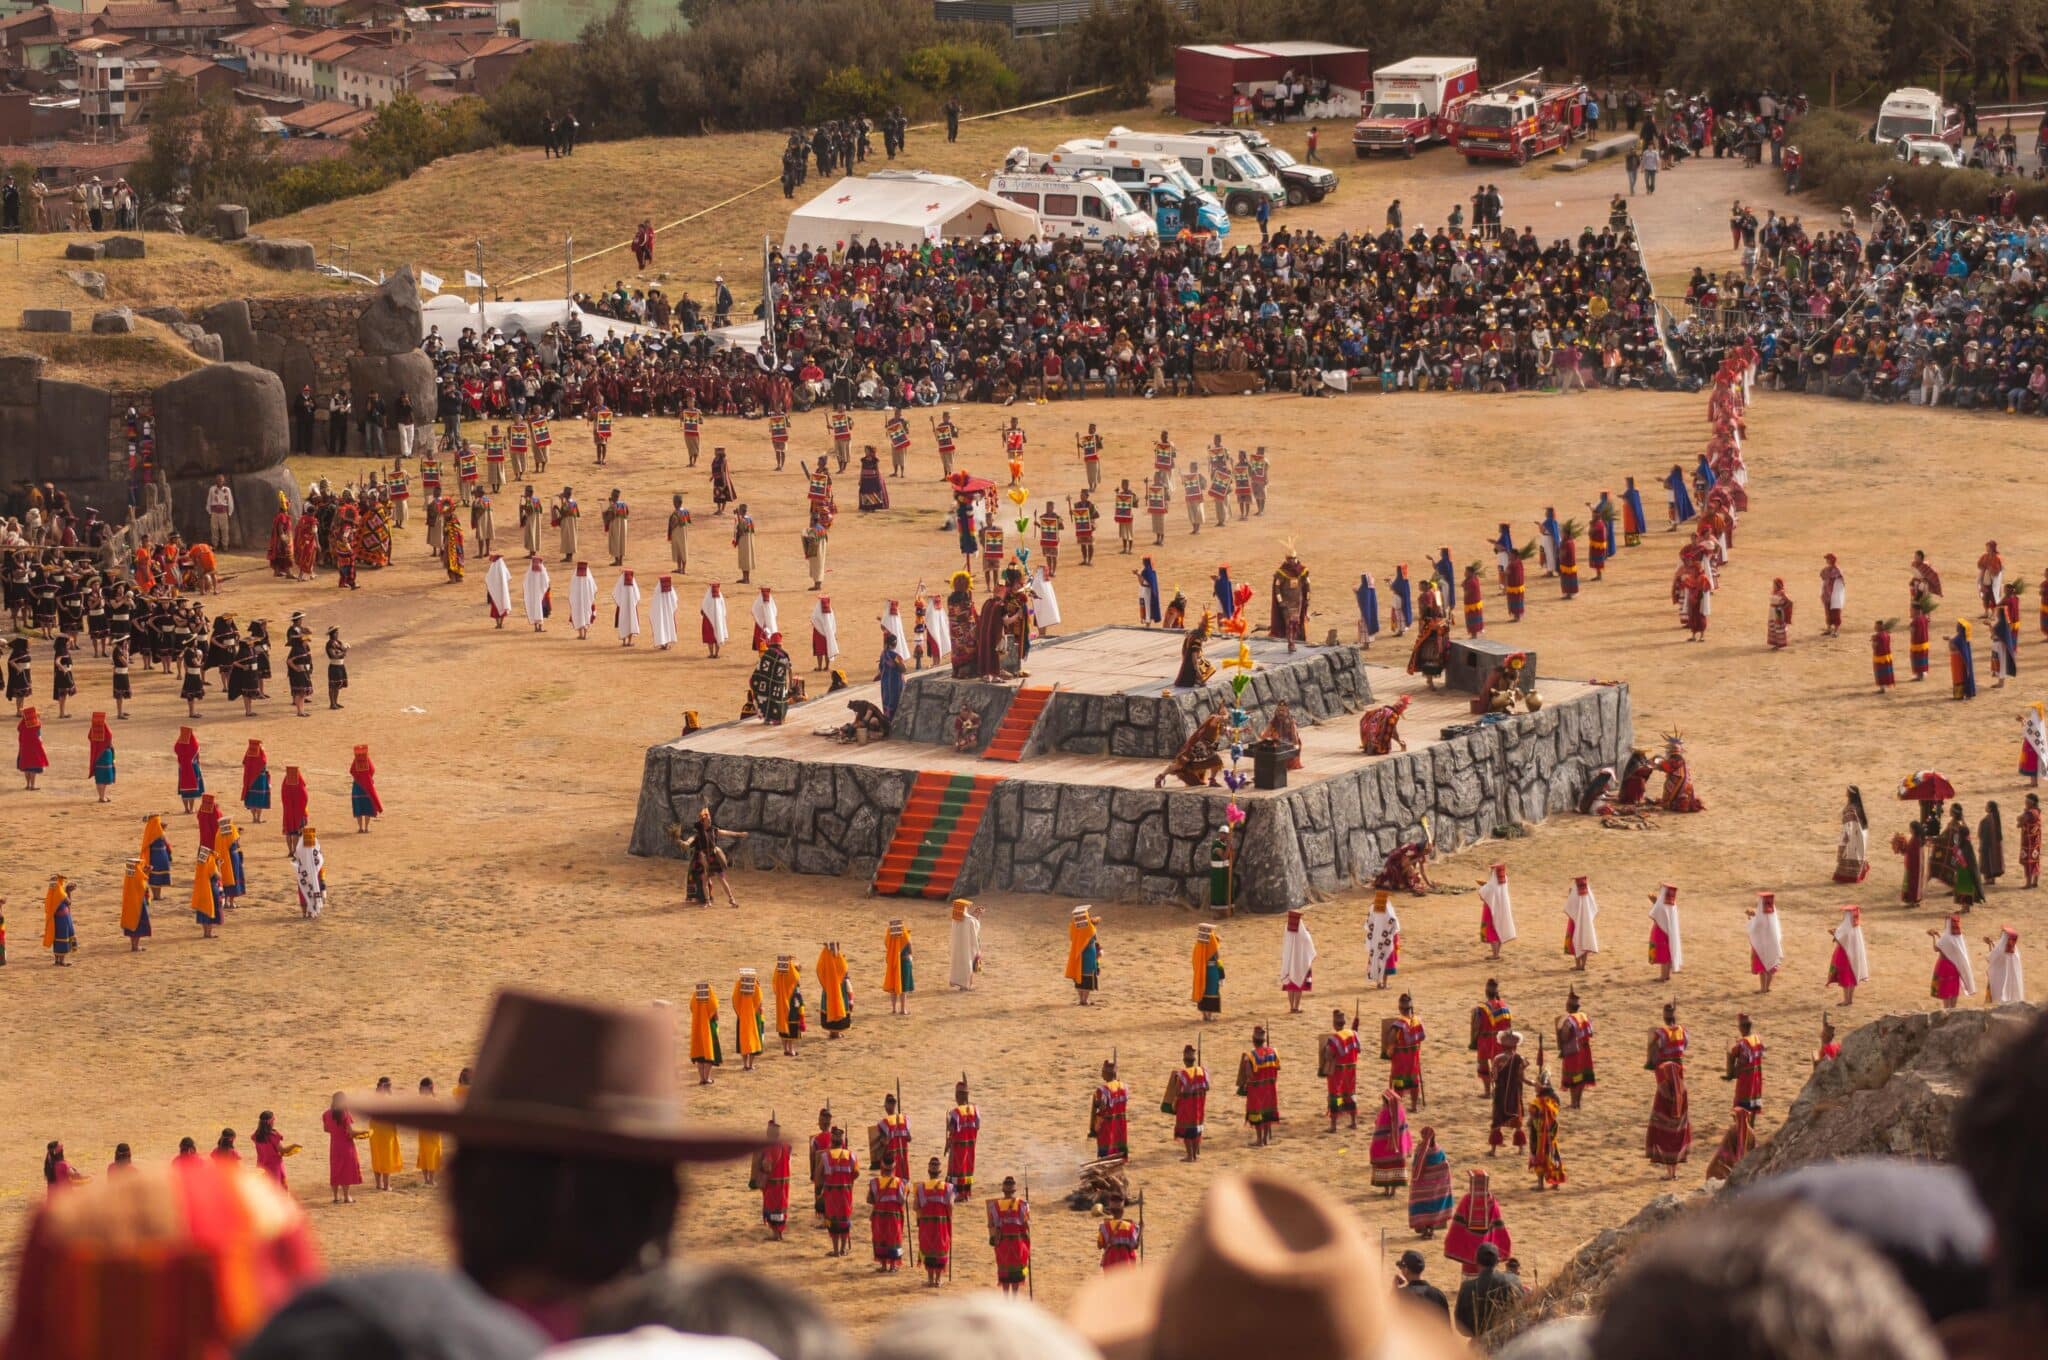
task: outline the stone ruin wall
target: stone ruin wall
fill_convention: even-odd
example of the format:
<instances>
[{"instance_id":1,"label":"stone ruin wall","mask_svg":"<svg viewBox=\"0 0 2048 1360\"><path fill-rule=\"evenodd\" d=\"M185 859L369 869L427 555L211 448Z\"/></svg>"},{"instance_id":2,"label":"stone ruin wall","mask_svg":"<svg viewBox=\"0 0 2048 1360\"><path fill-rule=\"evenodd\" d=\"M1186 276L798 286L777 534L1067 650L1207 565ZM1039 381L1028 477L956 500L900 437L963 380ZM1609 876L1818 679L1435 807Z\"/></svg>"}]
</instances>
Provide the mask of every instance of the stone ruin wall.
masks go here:
<instances>
[{"instance_id":1,"label":"stone ruin wall","mask_svg":"<svg viewBox=\"0 0 2048 1360\"><path fill-rule=\"evenodd\" d=\"M1368 883L1394 845L1417 837L1426 816L1442 851L1486 840L1499 828L1526 825L1572 809L1592 770L1624 760L1634 738L1627 687L1611 685L1416 750L1372 761L1336 778L1247 800L1239 863L1240 905L1255 912L1279 911ZM1208 848L1228 798L1220 792L1109 788L1031 780L1028 761L996 787L957 888L964 893L1003 890L1108 900L1199 903L1206 891ZM637 855L678 856L666 827L692 822L699 807L710 806L722 827L751 833L737 853L748 867L869 879L887 846L915 772L808 761L711 754L665 745L649 749L630 850Z\"/></svg>"}]
</instances>

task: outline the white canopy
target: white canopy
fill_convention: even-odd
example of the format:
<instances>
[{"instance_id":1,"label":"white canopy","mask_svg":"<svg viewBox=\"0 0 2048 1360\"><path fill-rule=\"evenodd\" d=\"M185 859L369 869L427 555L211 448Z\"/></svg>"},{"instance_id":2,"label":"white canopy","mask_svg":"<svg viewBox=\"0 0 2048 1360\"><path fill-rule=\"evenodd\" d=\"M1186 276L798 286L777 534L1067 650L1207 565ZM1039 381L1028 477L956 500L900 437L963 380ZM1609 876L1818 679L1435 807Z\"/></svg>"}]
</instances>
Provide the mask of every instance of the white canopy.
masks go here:
<instances>
[{"instance_id":1,"label":"white canopy","mask_svg":"<svg viewBox=\"0 0 2048 1360\"><path fill-rule=\"evenodd\" d=\"M509 339L523 329L531 340L537 342L551 324L566 324L570 315L570 301L560 298L519 301L487 301L482 304L480 320L478 305L455 294L444 293L425 300L422 307L423 325L439 327L443 341L452 346L463 328L496 327ZM651 328L586 312L579 315L584 334L598 338L651 334Z\"/></svg>"},{"instance_id":2,"label":"white canopy","mask_svg":"<svg viewBox=\"0 0 2048 1360\"><path fill-rule=\"evenodd\" d=\"M918 171L879 171L866 177L844 177L792 214L785 232L784 250L806 246L828 248L855 238L863 242L878 238L886 245L910 246L930 240L981 236L991 228L1008 239L1022 239L1041 233L1038 215L957 177Z\"/></svg>"}]
</instances>

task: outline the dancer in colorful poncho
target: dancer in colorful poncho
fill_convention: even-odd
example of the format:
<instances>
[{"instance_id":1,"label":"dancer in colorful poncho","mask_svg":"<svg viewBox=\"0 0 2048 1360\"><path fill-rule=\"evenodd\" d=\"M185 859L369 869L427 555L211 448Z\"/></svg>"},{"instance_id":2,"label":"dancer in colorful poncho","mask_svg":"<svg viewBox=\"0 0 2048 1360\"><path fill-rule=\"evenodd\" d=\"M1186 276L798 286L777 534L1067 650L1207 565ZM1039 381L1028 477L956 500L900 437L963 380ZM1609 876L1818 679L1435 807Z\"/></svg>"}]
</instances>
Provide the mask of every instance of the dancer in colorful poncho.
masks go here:
<instances>
[{"instance_id":1,"label":"dancer in colorful poncho","mask_svg":"<svg viewBox=\"0 0 2048 1360\"><path fill-rule=\"evenodd\" d=\"M1446 1257L1460 1263L1466 1276L1478 1274L1478 1248L1483 1244L1491 1243L1504 1259L1512 1252L1512 1239L1505 1225L1497 1199L1491 1193L1488 1172L1476 1170L1468 1173L1469 1190L1459 1201L1451 1217L1444 1245Z\"/></svg>"},{"instance_id":2,"label":"dancer in colorful poncho","mask_svg":"<svg viewBox=\"0 0 2048 1360\"><path fill-rule=\"evenodd\" d=\"M1416 1141L1409 1171L1408 1220L1410 1228L1426 1239L1451 1222L1454 1206L1451 1169L1446 1155L1437 1144L1434 1127L1423 1126Z\"/></svg>"},{"instance_id":3,"label":"dancer in colorful poncho","mask_svg":"<svg viewBox=\"0 0 2048 1360\"><path fill-rule=\"evenodd\" d=\"M1383 1190L1383 1197L1391 1198L1398 1188L1409 1183L1408 1168L1414 1149L1405 1110L1398 1093L1389 1088L1383 1092L1372 1135L1370 1147L1371 1183Z\"/></svg>"}]
</instances>

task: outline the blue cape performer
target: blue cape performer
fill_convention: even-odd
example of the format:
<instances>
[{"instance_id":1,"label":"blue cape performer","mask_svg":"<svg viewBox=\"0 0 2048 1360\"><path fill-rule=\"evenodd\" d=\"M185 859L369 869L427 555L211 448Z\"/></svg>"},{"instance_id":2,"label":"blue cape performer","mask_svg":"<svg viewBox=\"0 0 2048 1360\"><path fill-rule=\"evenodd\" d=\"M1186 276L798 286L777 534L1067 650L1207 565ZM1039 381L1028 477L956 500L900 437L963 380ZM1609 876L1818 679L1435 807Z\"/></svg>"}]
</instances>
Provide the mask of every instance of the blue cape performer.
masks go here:
<instances>
[{"instance_id":1,"label":"blue cape performer","mask_svg":"<svg viewBox=\"0 0 2048 1360\"><path fill-rule=\"evenodd\" d=\"M1391 586L1402 627L1412 626L1414 621L1413 596L1412 580L1407 576L1405 563L1396 567L1396 574Z\"/></svg>"},{"instance_id":2,"label":"blue cape performer","mask_svg":"<svg viewBox=\"0 0 2048 1360\"><path fill-rule=\"evenodd\" d=\"M1455 568L1449 548L1444 547L1434 565L1434 575L1440 583L1440 589L1445 600L1452 599L1456 593Z\"/></svg>"},{"instance_id":3,"label":"blue cape performer","mask_svg":"<svg viewBox=\"0 0 2048 1360\"><path fill-rule=\"evenodd\" d=\"M1632 538L1647 532L1647 523L1640 493L1636 486L1634 476L1629 476L1623 498L1623 533Z\"/></svg>"},{"instance_id":4,"label":"blue cape performer","mask_svg":"<svg viewBox=\"0 0 2048 1360\"><path fill-rule=\"evenodd\" d=\"M893 720L902 696L905 684L905 662L896 649L893 635L886 635L878 666L878 672L883 712Z\"/></svg>"},{"instance_id":5,"label":"blue cape performer","mask_svg":"<svg viewBox=\"0 0 2048 1360\"><path fill-rule=\"evenodd\" d=\"M1214 591L1219 604L1220 617L1228 619L1235 617L1236 609L1234 594L1234 586L1231 580L1227 563L1219 566L1214 583Z\"/></svg>"},{"instance_id":6,"label":"blue cape performer","mask_svg":"<svg viewBox=\"0 0 2048 1360\"><path fill-rule=\"evenodd\" d=\"M1380 629L1378 594L1376 586L1370 573L1363 573L1355 593L1360 617L1367 638L1377 635Z\"/></svg>"},{"instance_id":7,"label":"blue cape performer","mask_svg":"<svg viewBox=\"0 0 2048 1360\"><path fill-rule=\"evenodd\" d=\"M1162 617L1158 574L1148 556L1137 573L1139 584L1139 609L1141 620L1156 624L1160 622Z\"/></svg>"},{"instance_id":8,"label":"blue cape performer","mask_svg":"<svg viewBox=\"0 0 2048 1360\"><path fill-rule=\"evenodd\" d=\"M1970 699L1976 697L1977 692L1972 645L1967 622L1959 620L1949 642L1951 657L1953 697L1957 699Z\"/></svg>"},{"instance_id":9,"label":"blue cape performer","mask_svg":"<svg viewBox=\"0 0 2048 1360\"><path fill-rule=\"evenodd\" d=\"M1677 523L1684 523L1695 517L1696 513L1688 488L1683 468L1675 465L1665 480L1670 501L1675 508Z\"/></svg>"}]
</instances>

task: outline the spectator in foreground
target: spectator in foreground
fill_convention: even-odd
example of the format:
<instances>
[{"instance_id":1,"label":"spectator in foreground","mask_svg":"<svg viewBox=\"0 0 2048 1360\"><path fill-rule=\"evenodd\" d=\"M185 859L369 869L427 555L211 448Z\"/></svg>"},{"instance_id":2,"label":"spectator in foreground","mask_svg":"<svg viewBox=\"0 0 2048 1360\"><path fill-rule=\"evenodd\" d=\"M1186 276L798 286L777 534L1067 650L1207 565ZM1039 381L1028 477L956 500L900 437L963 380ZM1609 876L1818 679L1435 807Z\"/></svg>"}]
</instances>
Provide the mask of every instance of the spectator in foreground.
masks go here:
<instances>
[{"instance_id":1,"label":"spectator in foreground","mask_svg":"<svg viewBox=\"0 0 2048 1360\"><path fill-rule=\"evenodd\" d=\"M1450 1315L1450 1304L1443 1292L1423 1279L1426 1262L1419 1250L1407 1249L1397 1260L1398 1277L1395 1284L1396 1291L1405 1299L1424 1305L1447 1320Z\"/></svg>"},{"instance_id":2,"label":"spectator in foreground","mask_svg":"<svg viewBox=\"0 0 2048 1360\"><path fill-rule=\"evenodd\" d=\"M1262 1177L1227 1174L1214 1181L1167 1263L1116 1269L1086 1284L1076 1297L1069 1317L1108 1360L1233 1360L1253 1356L1313 1356L1328 1360L1384 1357L1388 1360L1448 1360L1465 1352L1450 1330L1419 1309L1404 1306L1371 1281L1383 1278L1376 1254L1349 1209L1317 1189Z\"/></svg>"},{"instance_id":3,"label":"spectator in foreground","mask_svg":"<svg viewBox=\"0 0 2048 1360\"><path fill-rule=\"evenodd\" d=\"M323 1273L301 1210L291 1197L256 1171L194 1158L166 1165L137 1168L100 1182L75 1185L39 1208L30 1226L17 1277L11 1326L0 1352L12 1360L152 1360L225 1357L299 1286Z\"/></svg>"},{"instance_id":4,"label":"spectator in foreground","mask_svg":"<svg viewBox=\"0 0 2048 1360\"><path fill-rule=\"evenodd\" d=\"M1921 1310L1889 1265L1878 1254L1803 1207L1767 1202L1745 1202L1685 1216L1643 1248L1611 1288L1593 1338L1593 1360L1940 1360L1943 1352Z\"/></svg>"},{"instance_id":5,"label":"spectator in foreground","mask_svg":"<svg viewBox=\"0 0 2048 1360\"><path fill-rule=\"evenodd\" d=\"M1478 1338L1511 1315L1522 1299L1524 1290L1517 1277L1500 1269L1501 1258L1497 1247L1490 1243L1481 1243L1476 1252L1477 1274L1461 1282L1454 1313L1456 1326L1465 1335Z\"/></svg>"},{"instance_id":6,"label":"spectator in foreground","mask_svg":"<svg viewBox=\"0 0 2048 1360\"><path fill-rule=\"evenodd\" d=\"M754 1343L778 1360L850 1360L853 1348L825 1313L807 1295L736 1266L671 1263L661 1268L639 1274L594 1300L586 1313L585 1331L590 1336L626 1334L652 1326L700 1336L741 1338Z\"/></svg>"},{"instance_id":7,"label":"spectator in foreground","mask_svg":"<svg viewBox=\"0 0 2048 1360\"><path fill-rule=\"evenodd\" d=\"M2048 1140L2048 1016L2037 1016L2020 1036L1983 1065L1957 1110L1954 1155L1992 1221L1992 1284L1994 1311L1948 1319L1941 1330L1952 1360L2021 1360L2048 1355L2048 1199L2039 1170L2040 1150Z\"/></svg>"},{"instance_id":8,"label":"spectator in foreground","mask_svg":"<svg viewBox=\"0 0 2048 1360\"><path fill-rule=\"evenodd\" d=\"M1097 1351L1065 1324L1027 1302L983 1292L952 1300L921 1305L902 1312L885 1324L868 1349L865 1360L1098 1360Z\"/></svg>"},{"instance_id":9,"label":"spectator in foreground","mask_svg":"<svg viewBox=\"0 0 2048 1360\"><path fill-rule=\"evenodd\" d=\"M558 1342L582 1334L584 1308L598 1290L665 1262L681 1197L677 1168L680 1163L742 1159L764 1145L760 1135L695 1126L685 1120L676 1086L672 1023L658 1008L626 1009L507 989L494 1001L466 1098L460 1103L415 1097L365 1099L356 1112L369 1119L450 1135L459 1142L445 1169L455 1254L463 1272L494 1297L525 1315Z\"/></svg>"},{"instance_id":10,"label":"spectator in foreground","mask_svg":"<svg viewBox=\"0 0 2048 1360\"><path fill-rule=\"evenodd\" d=\"M540 1331L518 1315L487 1297L464 1277L433 1269L407 1266L342 1277L305 1289L275 1314L256 1337L236 1355L241 1360L533 1360L548 1344Z\"/></svg>"}]
</instances>

